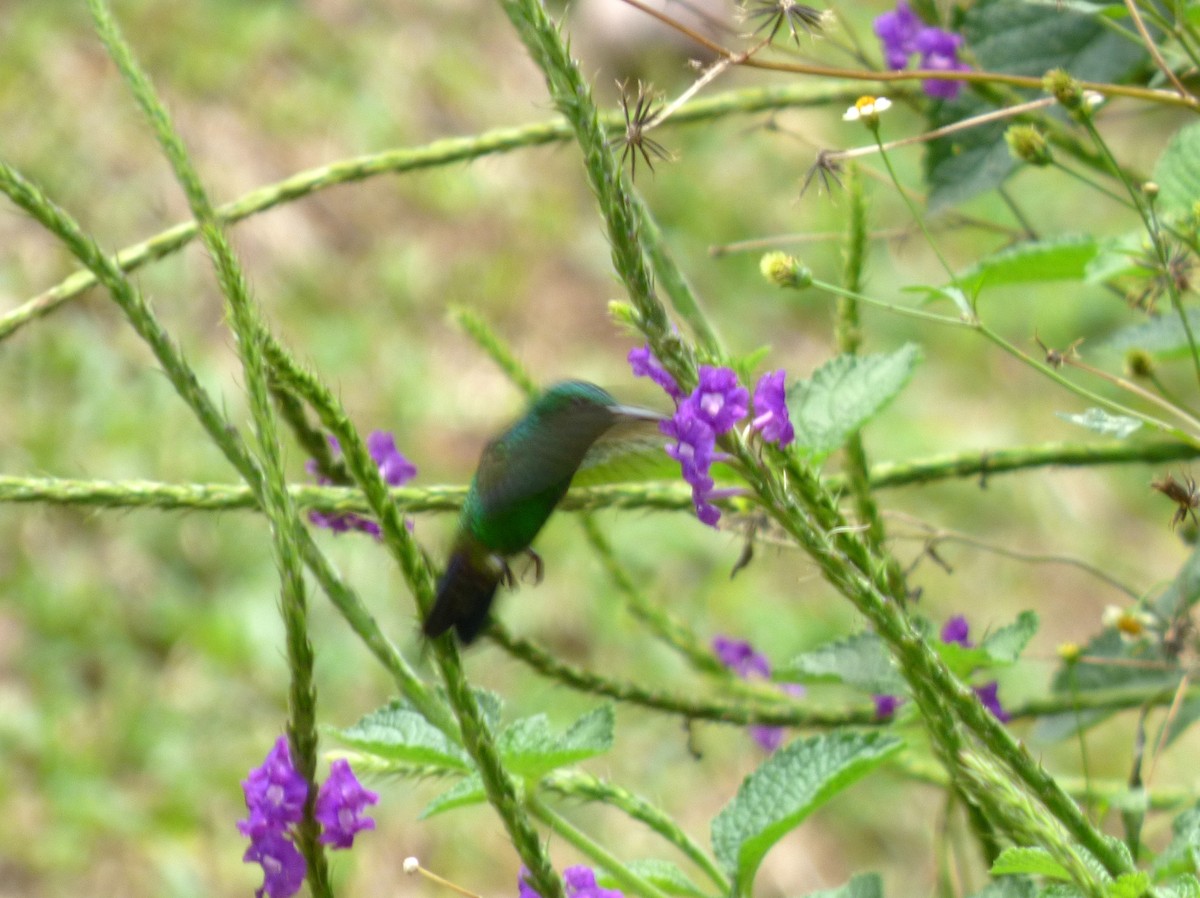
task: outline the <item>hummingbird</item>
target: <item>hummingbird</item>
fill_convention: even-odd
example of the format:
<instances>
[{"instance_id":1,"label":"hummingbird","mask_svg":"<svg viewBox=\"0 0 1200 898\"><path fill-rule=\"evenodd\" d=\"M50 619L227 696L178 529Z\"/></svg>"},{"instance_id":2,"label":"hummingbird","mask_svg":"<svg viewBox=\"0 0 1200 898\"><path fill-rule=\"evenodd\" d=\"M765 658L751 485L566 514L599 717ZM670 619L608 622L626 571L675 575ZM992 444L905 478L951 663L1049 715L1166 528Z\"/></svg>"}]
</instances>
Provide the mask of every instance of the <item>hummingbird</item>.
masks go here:
<instances>
[{"instance_id":1,"label":"hummingbird","mask_svg":"<svg viewBox=\"0 0 1200 898\"><path fill-rule=\"evenodd\" d=\"M532 404L524 416L485 446L461 509L458 530L444 574L439 581L435 603L422 628L428 638L438 637L453 627L462 643L469 644L485 628L498 585L515 583L507 559L525 551L535 562L535 579L541 580L542 560L530 546L599 440L621 425L641 421L660 421L662 416L652 411L618 404L608 392L586 381L563 381L548 388Z\"/></svg>"}]
</instances>

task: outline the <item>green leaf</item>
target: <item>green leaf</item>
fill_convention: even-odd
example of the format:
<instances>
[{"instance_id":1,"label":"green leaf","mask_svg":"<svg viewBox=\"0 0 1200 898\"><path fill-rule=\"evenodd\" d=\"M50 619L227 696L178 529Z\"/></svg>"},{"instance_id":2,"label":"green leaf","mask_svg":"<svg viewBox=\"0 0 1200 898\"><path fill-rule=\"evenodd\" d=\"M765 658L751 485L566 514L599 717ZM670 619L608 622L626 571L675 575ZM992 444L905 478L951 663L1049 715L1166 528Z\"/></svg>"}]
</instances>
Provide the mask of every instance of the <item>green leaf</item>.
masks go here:
<instances>
[{"instance_id":1,"label":"green leaf","mask_svg":"<svg viewBox=\"0 0 1200 898\"><path fill-rule=\"evenodd\" d=\"M1010 664L1015 662L1038 630L1039 620L1036 612L1027 610L1020 613L1014 622L999 628L984 639L981 646L996 664Z\"/></svg>"},{"instance_id":2,"label":"green leaf","mask_svg":"<svg viewBox=\"0 0 1200 898\"><path fill-rule=\"evenodd\" d=\"M666 894L680 896L684 898L709 898L708 894L696 887L686 875L673 863L658 859L635 859L624 864L629 870L650 883ZM597 877L597 883L601 888L620 889L620 883L607 872L600 872Z\"/></svg>"},{"instance_id":3,"label":"green leaf","mask_svg":"<svg viewBox=\"0 0 1200 898\"><path fill-rule=\"evenodd\" d=\"M1045 849L1032 847L1010 847L1003 850L989 871L992 876L1009 875L1028 875L1041 876L1069 882L1071 877L1067 870Z\"/></svg>"},{"instance_id":4,"label":"green leaf","mask_svg":"<svg viewBox=\"0 0 1200 898\"><path fill-rule=\"evenodd\" d=\"M1191 698L1183 701L1169 721L1164 747L1170 745L1187 731L1200 717L1200 698Z\"/></svg>"},{"instance_id":5,"label":"green leaf","mask_svg":"<svg viewBox=\"0 0 1200 898\"><path fill-rule=\"evenodd\" d=\"M1041 77L1047 70L1061 66L1078 79L1121 83L1145 62L1145 51L1134 41L1126 40L1093 17L1048 6L1037 6L1021 0L983 0L968 8L960 28L981 70ZM930 188L929 207L933 210L953 205L1000 185L1016 166L1003 137L1009 123L1002 121L960 131L929 143L925 162L926 178ZM933 105L930 128L956 123L980 113L994 111L995 105L967 89L957 99Z\"/></svg>"},{"instance_id":6,"label":"green leaf","mask_svg":"<svg viewBox=\"0 0 1200 898\"><path fill-rule=\"evenodd\" d=\"M883 898L883 886L881 876L876 873L855 874L845 885L837 888L809 893L805 898Z\"/></svg>"},{"instance_id":7,"label":"green leaf","mask_svg":"<svg viewBox=\"0 0 1200 898\"><path fill-rule=\"evenodd\" d=\"M737 891L748 895L756 871L770 847L838 792L864 776L901 748L903 743L893 736L882 733L841 732L796 740L774 753L744 780L736 796L712 822L712 840L717 860L737 881Z\"/></svg>"},{"instance_id":8,"label":"green leaf","mask_svg":"<svg viewBox=\"0 0 1200 898\"><path fill-rule=\"evenodd\" d=\"M882 640L874 632L861 632L844 639L831 642L796 657L776 670L774 678L783 682L839 682L872 694L906 694L908 689L903 678L896 669L890 654Z\"/></svg>"},{"instance_id":9,"label":"green leaf","mask_svg":"<svg viewBox=\"0 0 1200 898\"><path fill-rule=\"evenodd\" d=\"M582 716L561 736L551 732L547 717L543 713L516 721L502 732L498 740L498 747L506 764L512 772L525 777L539 777L555 768L578 762L609 750L613 745L615 721L611 705L604 705Z\"/></svg>"},{"instance_id":10,"label":"green leaf","mask_svg":"<svg viewBox=\"0 0 1200 898\"><path fill-rule=\"evenodd\" d=\"M1036 886L1032 879L1022 876L1006 876L991 882L969 898L1034 898L1036 891Z\"/></svg>"},{"instance_id":11,"label":"green leaf","mask_svg":"<svg viewBox=\"0 0 1200 898\"><path fill-rule=\"evenodd\" d=\"M990 286L1070 280L1083 280L1088 270L1088 264L1096 257L1099 247L1095 237L1086 236L1067 236L1045 241L1022 243L986 257L960 273L956 281L965 291L976 291L984 286Z\"/></svg>"},{"instance_id":12,"label":"green leaf","mask_svg":"<svg viewBox=\"0 0 1200 898\"><path fill-rule=\"evenodd\" d=\"M418 819L427 819L444 812L457 808L482 803L486 798L486 791L481 778L478 774L472 774L457 783L449 789L433 799L421 812Z\"/></svg>"},{"instance_id":13,"label":"green leaf","mask_svg":"<svg viewBox=\"0 0 1200 898\"><path fill-rule=\"evenodd\" d=\"M472 762L464 750L450 741L419 712L403 700L395 700L388 705L365 716L351 727L334 731L337 738L361 751L390 761L460 771L472 770Z\"/></svg>"},{"instance_id":14,"label":"green leaf","mask_svg":"<svg viewBox=\"0 0 1200 898\"><path fill-rule=\"evenodd\" d=\"M910 378L920 358L920 349L914 344L907 344L898 350L887 354L838 356L819 368L810 380L799 383L789 391L789 408L798 444L819 455L824 455L842 446L847 438L883 409L900 391Z\"/></svg>"},{"instance_id":15,"label":"green leaf","mask_svg":"<svg viewBox=\"0 0 1200 898\"><path fill-rule=\"evenodd\" d=\"M1157 881L1188 873L1194 873L1200 860L1200 807L1192 807L1181 812L1172 822L1173 838L1166 848L1156 857L1151 867L1151 871Z\"/></svg>"},{"instance_id":16,"label":"green leaf","mask_svg":"<svg viewBox=\"0 0 1200 898\"><path fill-rule=\"evenodd\" d=\"M1157 885L1155 893L1159 898L1200 898L1200 882L1194 874L1189 872Z\"/></svg>"},{"instance_id":17,"label":"green leaf","mask_svg":"<svg viewBox=\"0 0 1200 898\"><path fill-rule=\"evenodd\" d=\"M1090 661L1085 664L1065 664L1059 669L1051 683L1051 690L1057 694L1083 693L1094 690L1160 686L1167 689L1176 687L1182 672L1174 669L1160 647L1150 643L1126 643L1114 630L1105 629L1092 639L1082 652ZM1115 712L1102 710L1076 712L1070 711L1040 718L1034 728L1033 737L1036 741L1049 742L1061 740L1093 726L1111 716ZM1111 658L1112 664L1102 663Z\"/></svg>"},{"instance_id":18,"label":"green leaf","mask_svg":"<svg viewBox=\"0 0 1200 898\"><path fill-rule=\"evenodd\" d=\"M1181 128L1173 135L1154 170L1154 181L1159 187L1157 204L1164 212L1189 214L1196 203L1200 202L1200 123L1192 123Z\"/></svg>"},{"instance_id":19,"label":"green leaf","mask_svg":"<svg viewBox=\"0 0 1200 898\"><path fill-rule=\"evenodd\" d=\"M1185 561L1169 586L1152 602L1154 613L1163 620L1171 620L1192 608L1200 599L1200 546L1197 546Z\"/></svg>"},{"instance_id":20,"label":"green leaf","mask_svg":"<svg viewBox=\"0 0 1200 898\"><path fill-rule=\"evenodd\" d=\"M1131 435L1142 426L1142 421L1129 416L1114 415L1099 408L1090 408L1081 414L1057 412L1056 416L1070 423L1078 425L1098 433L1120 439L1124 439Z\"/></svg>"},{"instance_id":21,"label":"green leaf","mask_svg":"<svg viewBox=\"0 0 1200 898\"><path fill-rule=\"evenodd\" d=\"M1163 359L1180 358L1190 353L1186 332L1178 315L1173 313L1149 319L1145 322L1116 331L1099 344L1099 348L1123 353L1132 349L1141 349ZM1196 337L1200 340L1200 309L1187 309L1186 313L1189 325Z\"/></svg>"},{"instance_id":22,"label":"green leaf","mask_svg":"<svg viewBox=\"0 0 1200 898\"><path fill-rule=\"evenodd\" d=\"M1108 898L1138 898L1147 893L1151 884L1150 876L1144 871L1120 874L1116 880L1106 885L1105 893Z\"/></svg>"}]
</instances>

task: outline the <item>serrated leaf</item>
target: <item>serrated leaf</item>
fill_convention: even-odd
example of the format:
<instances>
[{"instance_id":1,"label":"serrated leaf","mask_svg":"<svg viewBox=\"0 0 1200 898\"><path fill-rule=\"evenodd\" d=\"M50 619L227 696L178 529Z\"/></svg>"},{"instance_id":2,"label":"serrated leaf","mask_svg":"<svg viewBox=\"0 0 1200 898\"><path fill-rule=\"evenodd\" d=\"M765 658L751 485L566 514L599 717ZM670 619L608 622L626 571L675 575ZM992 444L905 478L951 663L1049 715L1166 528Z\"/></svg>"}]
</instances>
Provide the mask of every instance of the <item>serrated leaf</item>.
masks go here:
<instances>
[{"instance_id":1,"label":"serrated leaf","mask_svg":"<svg viewBox=\"0 0 1200 898\"><path fill-rule=\"evenodd\" d=\"M895 352L871 355L842 355L821 366L810 380L801 382L790 390L788 404L798 444L822 456L842 446L847 438L883 409L900 391L908 381L920 358L920 349L914 344L907 344Z\"/></svg>"},{"instance_id":2,"label":"serrated leaf","mask_svg":"<svg viewBox=\"0 0 1200 898\"><path fill-rule=\"evenodd\" d=\"M717 815L712 824L712 841L718 862L737 880L737 891L748 895L755 874L765 854L779 839L840 791L864 776L901 748L903 743L892 735L876 732L867 733L841 732L796 740L774 753L744 780L735 798Z\"/></svg>"},{"instance_id":3,"label":"serrated leaf","mask_svg":"<svg viewBox=\"0 0 1200 898\"><path fill-rule=\"evenodd\" d=\"M985 257L959 274L955 281L966 291L977 291L980 287L1068 280L1082 280L1087 272L1089 263L1096 257L1099 247L1095 238L1090 236L1065 236L1050 240L1022 243Z\"/></svg>"},{"instance_id":4,"label":"serrated leaf","mask_svg":"<svg viewBox=\"0 0 1200 898\"><path fill-rule=\"evenodd\" d=\"M419 815L419 819L427 819L444 812L457 808L482 803L486 798L486 791L481 778L478 774L472 774L457 783L449 789L439 795L429 802Z\"/></svg>"},{"instance_id":5,"label":"serrated leaf","mask_svg":"<svg viewBox=\"0 0 1200 898\"><path fill-rule=\"evenodd\" d=\"M885 644L874 632L863 632L824 645L796 657L776 670L774 678L786 682L839 682L872 694L906 694L907 685L897 670Z\"/></svg>"},{"instance_id":6,"label":"serrated leaf","mask_svg":"<svg viewBox=\"0 0 1200 898\"><path fill-rule=\"evenodd\" d=\"M1181 812L1172 822L1173 838L1166 848L1156 857L1151 867L1151 871L1157 881L1188 873L1194 873L1200 858L1200 808L1192 807Z\"/></svg>"},{"instance_id":7,"label":"serrated leaf","mask_svg":"<svg viewBox=\"0 0 1200 898\"><path fill-rule=\"evenodd\" d=\"M916 285L902 288L902 292L917 293L923 294L928 304L940 299L950 301L956 308L964 321L973 321L976 317L972 302L960 288L953 286L939 286Z\"/></svg>"},{"instance_id":8,"label":"serrated leaf","mask_svg":"<svg viewBox=\"0 0 1200 898\"><path fill-rule=\"evenodd\" d=\"M1154 613L1163 620L1172 620L1178 615L1190 609L1200 601L1200 546L1197 546L1185 561L1169 586L1152 603Z\"/></svg>"},{"instance_id":9,"label":"serrated leaf","mask_svg":"<svg viewBox=\"0 0 1200 898\"><path fill-rule=\"evenodd\" d=\"M1105 893L1108 898L1139 898L1147 892L1151 883L1149 875L1144 871L1136 871L1136 872L1120 874L1115 881L1107 884L1105 888Z\"/></svg>"},{"instance_id":10,"label":"serrated leaf","mask_svg":"<svg viewBox=\"0 0 1200 898\"><path fill-rule=\"evenodd\" d=\"M995 663L1002 664L1015 662L1038 630L1039 622L1038 616L1034 611L1027 610L1020 613L1015 621L999 628L985 638L981 645Z\"/></svg>"},{"instance_id":11,"label":"serrated leaf","mask_svg":"<svg viewBox=\"0 0 1200 898\"><path fill-rule=\"evenodd\" d=\"M472 762L464 750L450 741L441 731L428 722L424 716L403 700L397 700L365 716L349 728L334 731L337 738L364 753L375 755L390 761L460 771L472 770Z\"/></svg>"},{"instance_id":12,"label":"serrated leaf","mask_svg":"<svg viewBox=\"0 0 1200 898\"><path fill-rule=\"evenodd\" d=\"M1156 886L1155 894L1160 898L1200 898L1200 881L1193 873L1186 873L1161 883Z\"/></svg>"},{"instance_id":13,"label":"serrated leaf","mask_svg":"<svg viewBox=\"0 0 1200 898\"><path fill-rule=\"evenodd\" d=\"M1099 348L1123 353L1133 349L1143 350L1163 359L1180 358L1190 353L1187 334L1178 315L1173 313L1149 319L1145 322L1116 331L1098 344ZM1186 313L1189 326L1196 337L1200 340L1200 309L1187 309Z\"/></svg>"},{"instance_id":14,"label":"serrated leaf","mask_svg":"<svg viewBox=\"0 0 1200 898\"><path fill-rule=\"evenodd\" d=\"M1173 668L1160 647L1152 643L1127 643L1113 630L1107 628L1091 639L1082 654L1089 659L1087 664L1063 664L1050 682L1052 691L1058 695L1127 687L1151 687L1157 685L1173 689L1182 673ZM1100 709L1091 711L1067 712L1041 717L1034 726L1033 739L1043 742L1053 742L1070 737L1095 725L1113 715L1113 711ZM1111 658L1112 664L1102 663Z\"/></svg>"},{"instance_id":15,"label":"serrated leaf","mask_svg":"<svg viewBox=\"0 0 1200 898\"><path fill-rule=\"evenodd\" d=\"M1067 870L1045 849L1033 847L1010 847L1003 850L988 872L993 876L1010 875L1023 875L1040 876L1069 882L1071 877Z\"/></svg>"},{"instance_id":16,"label":"serrated leaf","mask_svg":"<svg viewBox=\"0 0 1200 898\"><path fill-rule=\"evenodd\" d=\"M649 882L663 892L669 895L683 896L683 898L708 898L707 894L695 886L679 867L668 861L657 859L636 859L627 862L625 866L632 872ZM620 883L606 872L600 872L597 876L597 884L602 888L620 890Z\"/></svg>"},{"instance_id":17,"label":"serrated leaf","mask_svg":"<svg viewBox=\"0 0 1200 898\"><path fill-rule=\"evenodd\" d=\"M502 758L512 772L525 777L538 777L557 767L565 766L605 752L612 747L615 722L612 706L604 705L582 716L562 736L552 732L547 718L543 713L516 721L502 732L498 740L498 745Z\"/></svg>"},{"instance_id":18,"label":"serrated leaf","mask_svg":"<svg viewBox=\"0 0 1200 898\"><path fill-rule=\"evenodd\" d=\"M1159 187L1157 202L1158 207L1169 213L1190 213L1194 205L1200 201L1200 123L1192 123L1179 129L1171 139L1155 167L1153 180Z\"/></svg>"},{"instance_id":19,"label":"serrated leaf","mask_svg":"<svg viewBox=\"0 0 1200 898\"><path fill-rule=\"evenodd\" d=\"M807 898L883 898L883 886L881 876L876 873L865 873L856 875L844 885L835 889L825 890L809 893Z\"/></svg>"},{"instance_id":20,"label":"serrated leaf","mask_svg":"<svg viewBox=\"0 0 1200 898\"><path fill-rule=\"evenodd\" d=\"M1036 885L1032 879L1024 876L1005 876L989 883L981 890L969 898L1034 898L1036 891Z\"/></svg>"},{"instance_id":21,"label":"serrated leaf","mask_svg":"<svg viewBox=\"0 0 1200 898\"><path fill-rule=\"evenodd\" d=\"M1192 698L1183 700L1169 722L1164 747L1170 745L1192 727L1200 717L1200 698Z\"/></svg>"},{"instance_id":22,"label":"serrated leaf","mask_svg":"<svg viewBox=\"0 0 1200 898\"><path fill-rule=\"evenodd\" d=\"M1081 414L1056 412L1056 416L1070 423L1078 425L1098 433L1120 439L1126 438L1138 430L1143 425L1140 420L1128 416L1114 415L1099 408L1090 408Z\"/></svg>"},{"instance_id":23,"label":"serrated leaf","mask_svg":"<svg viewBox=\"0 0 1200 898\"><path fill-rule=\"evenodd\" d=\"M987 0L973 4L966 12L960 29L981 70L1042 77L1049 69L1062 67L1077 79L1121 83L1143 63L1146 54L1136 43L1125 39L1091 16L1068 12L1054 7L1038 6L1019 0ZM1016 166L1003 137L1009 123L1002 121L960 131L929 143L925 164L931 210L947 207L999 186ZM996 107L967 89L956 99L932 105L930 128L953 124Z\"/></svg>"}]
</instances>

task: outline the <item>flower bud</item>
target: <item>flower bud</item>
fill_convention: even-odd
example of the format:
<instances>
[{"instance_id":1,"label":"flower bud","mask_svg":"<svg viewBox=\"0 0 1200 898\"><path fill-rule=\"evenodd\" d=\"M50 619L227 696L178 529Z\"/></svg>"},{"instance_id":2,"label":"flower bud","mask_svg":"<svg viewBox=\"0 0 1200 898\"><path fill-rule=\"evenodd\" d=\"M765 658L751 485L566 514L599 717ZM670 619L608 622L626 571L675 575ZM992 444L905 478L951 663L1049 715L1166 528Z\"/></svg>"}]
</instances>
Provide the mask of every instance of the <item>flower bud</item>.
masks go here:
<instances>
[{"instance_id":1,"label":"flower bud","mask_svg":"<svg viewBox=\"0 0 1200 898\"><path fill-rule=\"evenodd\" d=\"M1084 105L1084 92L1080 84L1063 69L1054 69L1046 73L1043 79L1044 89L1055 97L1058 102L1065 108L1072 111L1080 110Z\"/></svg>"},{"instance_id":2,"label":"flower bud","mask_svg":"<svg viewBox=\"0 0 1200 898\"><path fill-rule=\"evenodd\" d=\"M1027 125L1014 125L1007 129L1005 136L1011 155L1019 160L1035 166L1046 166L1052 162L1052 156L1044 136L1036 127Z\"/></svg>"},{"instance_id":3,"label":"flower bud","mask_svg":"<svg viewBox=\"0 0 1200 898\"><path fill-rule=\"evenodd\" d=\"M1153 356L1143 349L1134 348L1127 352L1124 360L1125 370L1128 376L1135 379L1145 379L1153 376L1155 366Z\"/></svg>"},{"instance_id":4,"label":"flower bud","mask_svg":"<svg viewBox=\"0 0 1200 898\"><path fill-rule=\"evenodd\" d=\"M791 255L781 252L771 252L764 255L760 261L760 270L762 274L768 281L777 286L804 289L811 285L813 279L811 270L801 264Z\"/></svg>"}]
</instances>

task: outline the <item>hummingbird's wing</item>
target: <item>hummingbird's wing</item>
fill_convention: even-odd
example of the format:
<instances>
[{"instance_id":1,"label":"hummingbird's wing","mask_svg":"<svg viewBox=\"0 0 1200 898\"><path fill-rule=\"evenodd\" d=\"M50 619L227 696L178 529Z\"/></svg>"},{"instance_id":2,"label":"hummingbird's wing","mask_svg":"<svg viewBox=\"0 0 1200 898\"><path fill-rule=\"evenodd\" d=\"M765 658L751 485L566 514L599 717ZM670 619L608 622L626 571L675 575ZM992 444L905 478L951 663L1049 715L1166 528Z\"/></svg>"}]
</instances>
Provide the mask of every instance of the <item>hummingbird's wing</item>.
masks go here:
<instances>
[{"instance_id":1,"label":"hummingbird's wing","mask_svg":"<svg viewBox=\"0 0 1200 898\"><path fill-rule=\"evenodd\" d=\"M662 450L670 440L660 432L655 420L631 420L618 423L597 440L587 452L572 483L573 486L597 486L611 483L676 478L679 466Z\"/></svg>"}]
</instances>

